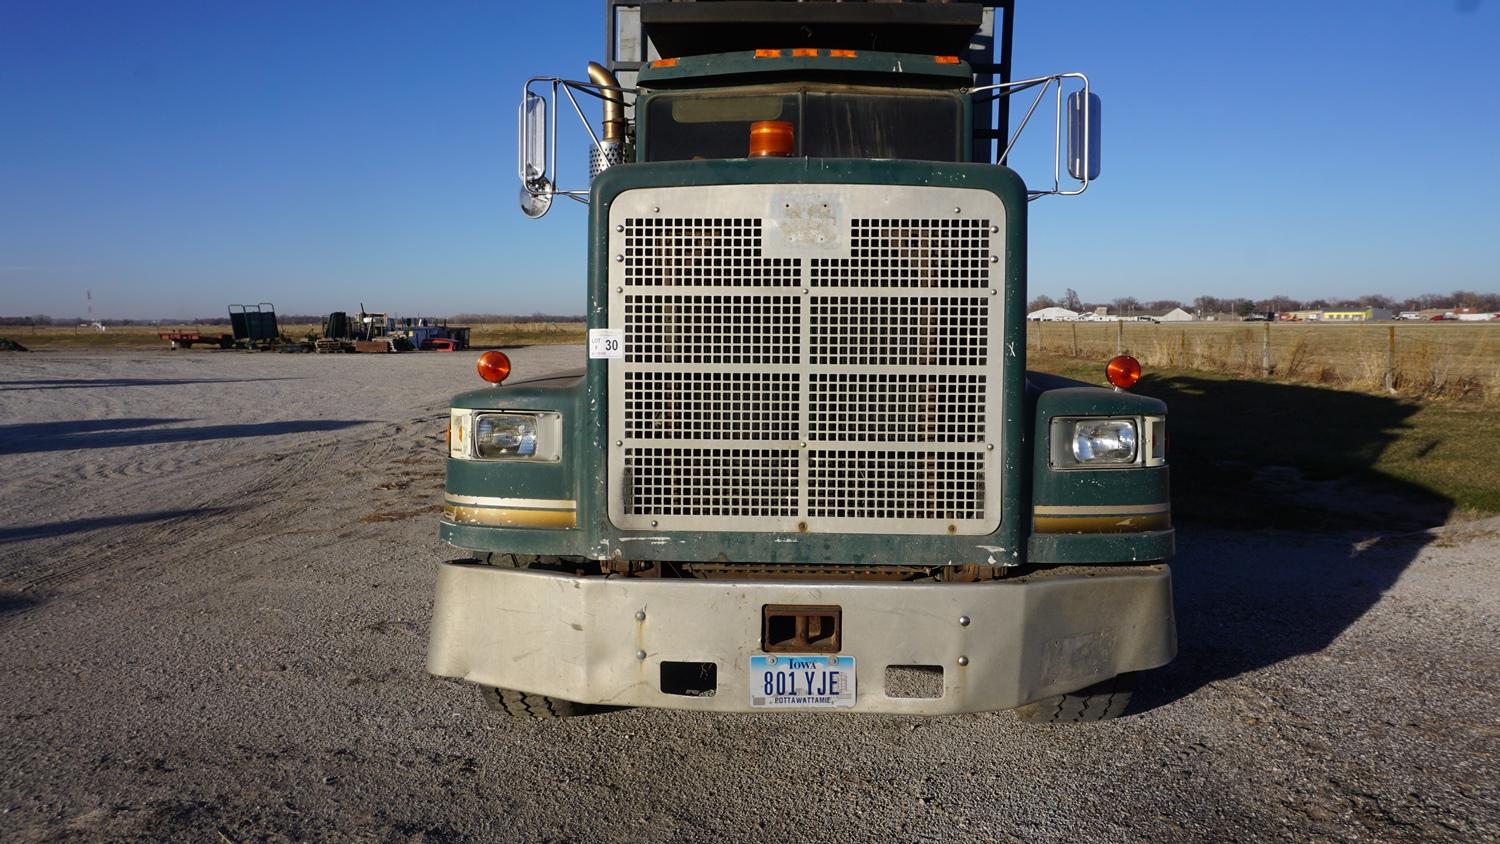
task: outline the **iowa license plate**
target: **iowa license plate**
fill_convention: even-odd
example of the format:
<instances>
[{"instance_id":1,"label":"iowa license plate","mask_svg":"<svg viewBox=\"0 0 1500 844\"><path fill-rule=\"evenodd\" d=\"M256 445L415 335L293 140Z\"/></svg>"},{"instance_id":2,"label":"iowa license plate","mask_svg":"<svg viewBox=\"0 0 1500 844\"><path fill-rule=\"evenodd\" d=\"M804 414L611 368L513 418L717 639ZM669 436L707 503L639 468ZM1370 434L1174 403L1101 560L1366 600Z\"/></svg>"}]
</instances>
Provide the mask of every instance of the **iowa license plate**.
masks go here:
<instances>
[{"instance_id":1,"label":"iowa license plate","mask_svg":"<svg viewBox=\"0 0 1500 844\"><path fill-rule=\"evenodd\" d=\"M822 708L853 707L856 697L855 659L851 656L835 655L776 655L751 655L749 666L749 683L752 708Z\"/></svg>"}]
</instances>

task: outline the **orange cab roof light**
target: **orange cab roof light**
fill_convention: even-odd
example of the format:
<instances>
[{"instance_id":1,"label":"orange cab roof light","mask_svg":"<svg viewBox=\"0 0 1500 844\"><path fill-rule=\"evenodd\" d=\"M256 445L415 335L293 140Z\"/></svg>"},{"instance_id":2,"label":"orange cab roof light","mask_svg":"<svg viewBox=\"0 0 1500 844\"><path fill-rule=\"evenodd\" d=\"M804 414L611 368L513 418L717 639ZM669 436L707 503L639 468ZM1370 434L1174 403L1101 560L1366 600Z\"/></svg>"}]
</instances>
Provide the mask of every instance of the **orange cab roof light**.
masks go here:
<instances>
[{"instance_id":1,"label":"orange cab roof light","mask_svg":"<svg viewBox=\"0 0 1500 844\"><path fill-rule=\"evenodd\" d=\"M829 51L829 56L839 58L856 58L858 54L857 50L839 49L833 49Z\"/></svg>"},{"instance_id":2,"label":"orange cab roof light","mask_svg":"<svg viewBox=\"0 0 1500 844\"><path fill-rule=\"evenodd\" d=\"M511 363L507 355L500 351L490 350L480 355L477 362L477 371L482 379L493 384L500 384L511 374Z\"/></svg>"},{"instance_id":3,"label":"orange cab roof light","mask_svg":"<svg viewBox=\"0 0 1500 844\"><path fill-rule=\"evenodd\" d=\"M667 68L677 66L679 60L676 58L664 58L651 61L651 68Z\"/></svg>"},{"instance_id":4,"label":"orange cab roof light","mask_svg":"<svg viewBox=\"0 0 1500 844\"><path fill-rule=\"evenodd\" d=\"M794 57L815 57L819 55L817 48L795 48L791 50L791 55Z\"/></svg>"},{"instance_id":5,"label":"orange cab roof light","mask_svg":"<svg viewBox=\"0 0 1500 844\"><path fill-rule=\"evenodd\" d=\"M945 55L943 56L934 56L935 62L939 64L959 64L959 57L950 55Z\"/></svg>"},{"instance_id":6,"label":"orange cab roof light","mask_svg":"<svg viewBox=\"0 0 1500 844\"><path fill-rule=\"evenodd\" d=\"M764 120L751 123L749 142L749 157L788 157L793 155L795 150L795 138L793 124L787 121L771 120Z\"/></svg>"},{"instance_id":7,"label":"orange cab roof light","mask_svg":"<svg viewBox=\"0 0 1500 844\"><path fill-rule=\"evenodd\" d=\"M1127 389L1135 385L1141 379L1142 371L1140 363L1133 357L1126 355L1119 355L1107 361L1106 370L1106 377L1109 383L1118 389Z\"/></svg>"},{"instance_id":8,"label":"orange cab roof light","mask_svg":"<svg viewBox=\"0 0 1500 844\"><path fill-rule=\"evenodd\" d=\"M781 50L777 49L756 49L754 55L755 58L777 58L781 57Z\"/></svg>"}]
</instances>

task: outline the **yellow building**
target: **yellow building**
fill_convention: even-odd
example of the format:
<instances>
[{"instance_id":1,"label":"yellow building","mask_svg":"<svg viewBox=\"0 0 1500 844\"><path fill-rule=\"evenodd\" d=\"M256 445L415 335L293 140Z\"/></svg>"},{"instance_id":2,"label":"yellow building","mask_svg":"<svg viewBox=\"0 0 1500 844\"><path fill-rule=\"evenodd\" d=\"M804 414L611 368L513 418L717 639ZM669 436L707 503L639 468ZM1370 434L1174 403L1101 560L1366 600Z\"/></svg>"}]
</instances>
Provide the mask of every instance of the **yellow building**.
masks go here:
<instances>
[{"instance_id":1,"label":"yellow building","mask_svg":"<svg viewBox=\"0 0 1500 844\"><path fill-rule=\"evenodd\" d=\"M1387 319L1392 318L1389 309L1365 308L1357 310L1328 310L1322 311L1318 318L1319 321L1336 322L1357 322Z\"/></svg>"}]
</instances>

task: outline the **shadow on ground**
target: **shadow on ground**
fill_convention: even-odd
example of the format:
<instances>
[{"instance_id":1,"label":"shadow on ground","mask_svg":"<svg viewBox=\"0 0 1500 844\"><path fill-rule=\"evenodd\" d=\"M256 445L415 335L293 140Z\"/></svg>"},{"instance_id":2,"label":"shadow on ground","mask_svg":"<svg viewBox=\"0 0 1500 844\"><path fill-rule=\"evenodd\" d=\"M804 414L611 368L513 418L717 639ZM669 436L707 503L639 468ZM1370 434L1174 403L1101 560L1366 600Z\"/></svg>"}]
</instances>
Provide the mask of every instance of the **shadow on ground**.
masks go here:
<instances>
[{"instance_id":1,"label":"shadow on ground","mask_svg":"<svg viewBox=\"0 0 1500 844\"><path fill-rule=\"evenodd\" d=\"M301 433L334 431L365 424L367 420L291 420L271 422L201 426L188 428L161 427L188 420L172 418L128 418L117 419L27 423L0 426L0 455L36 453L257 437Z\"/></svg>"},{"instance_id":2,"label":"shadow on ground","mask_svg":"<svg viewBox=\"0 0 1500 844\"><path fill-rule=\"evenodd\" d=\"M31 608L41 603L40 599L34 596L18 592L0 591L0 617L12 613L17 613Z\"/></svg>"},{"instance_id":3,"label":"shadow on ground","mask_svg":"<svg viewBox=\"0 0 1500 844\"><path fill-rule=\"evenodd\" d=\"M66 521L32 525L0 528L0 544L3 544L55 537L105 528L152 523L190 517L202 517L221 511L225 508L190 508L186 509L165 510L86 519L74 519Z\"/></svg>"},{"instance_id":4,"label":"shadow on ground","mask_svg":"<svg viewBox=\"0 0 1500 844\"><path fill-rule=\"evenodd\" d=\"M1432 538L1424 529L1445 523L1454 505L1445 495L1378 473L1373 464L1399 438L1418 406L1408 401L1317 387L1170 376L1143 379L1136 391L1168 401L1174 512L1178 533L1178 556L1172 561L1179 642L1179 658L1143 683L1134 710L1141 711L1176 700L1208 684L1324 649L1375 605Z\"/></svg>"}]
</instances>

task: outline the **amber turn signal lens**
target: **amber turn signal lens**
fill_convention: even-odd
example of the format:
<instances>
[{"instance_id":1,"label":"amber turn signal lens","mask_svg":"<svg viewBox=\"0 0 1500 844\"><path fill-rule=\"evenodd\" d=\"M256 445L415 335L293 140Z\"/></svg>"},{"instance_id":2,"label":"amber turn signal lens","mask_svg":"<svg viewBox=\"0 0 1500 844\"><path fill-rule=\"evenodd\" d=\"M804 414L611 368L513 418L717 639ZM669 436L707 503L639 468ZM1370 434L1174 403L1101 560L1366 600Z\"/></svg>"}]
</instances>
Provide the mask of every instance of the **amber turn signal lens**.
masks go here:
<instances>
[{"instance_id":1,"label":"amber turn signal lens","mask_svg":"<svg viewBox=\"0 0 1500 844\"><path fill-rule=\"evenodd\" d=\"M1120 389L1128 389L1137 383L1141 378L1142 370L1140 363L1132 357L1127 355L1120 355L1109 360L1106 366L1106 376L1109 383Z\"/></svg>"},{"instance_id":2,"label":"amber turn signal lens","mask_svg":"<svg viewBox=\"0 0 1500 844\"><path fill-rule=\"evenodd\" d=\"M500 384L511 374L511 363L508 357L503 352L491 350L485 352L478 358L477 367L478 373L483 380L495 384Z\"/></svg>"},{"instance_id":3,"label":"amber turn signal lens","mask_svg":"<svg viewBox=\"0 0 1500 844\"><path fill-rule=\"evenodd\" d=\"M795 144L793 124L786 121L766 120L752 123L750 128L749 157L787 157L793 154Z\"/></svg>"}]
</instances>

